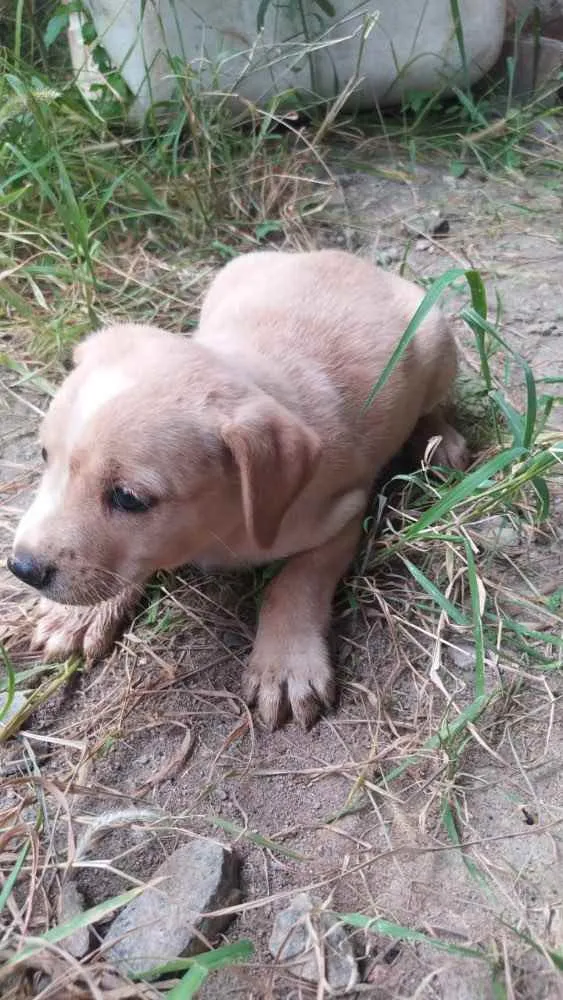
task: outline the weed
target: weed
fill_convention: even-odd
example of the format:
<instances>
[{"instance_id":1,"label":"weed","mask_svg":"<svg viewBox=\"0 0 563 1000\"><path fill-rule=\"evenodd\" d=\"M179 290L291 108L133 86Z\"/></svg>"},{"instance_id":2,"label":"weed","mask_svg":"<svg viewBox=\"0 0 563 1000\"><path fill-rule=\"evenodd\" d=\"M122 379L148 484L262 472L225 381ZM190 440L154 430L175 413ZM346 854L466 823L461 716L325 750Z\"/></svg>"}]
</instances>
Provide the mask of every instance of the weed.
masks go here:
<instances>
[{"instance_id":1,"label":"weed","mask_svg":"<svg viewBox=\"0 0 563 1000\"><path fill-rule=\"evenodd\" d=\"M178 67L179 104L167 126L147 127L134 136L125 132L125 119L108 121L85 101L71 82L54 83L4 52L0 69L0 177L0 264L4 278L0 291L5 308L4 326L24 320L37 334L33 346L43 354L63 353L68 344L109 313L120 315L165 312L176 327L189 322L208 268L222 256L258 247L300 228L308 214L319 209L329 178L310 140L295 129L281 129L275 105L266 113L249 106L246 126L235 123L227 94L212 102L201 92L194 73ZM127 247L134 243L137 257L132 267ZM175 252L179 258L173 274L169 261ZM183 278L178 285L178 273L187 257Z\"/></svg>"}]
</instances>

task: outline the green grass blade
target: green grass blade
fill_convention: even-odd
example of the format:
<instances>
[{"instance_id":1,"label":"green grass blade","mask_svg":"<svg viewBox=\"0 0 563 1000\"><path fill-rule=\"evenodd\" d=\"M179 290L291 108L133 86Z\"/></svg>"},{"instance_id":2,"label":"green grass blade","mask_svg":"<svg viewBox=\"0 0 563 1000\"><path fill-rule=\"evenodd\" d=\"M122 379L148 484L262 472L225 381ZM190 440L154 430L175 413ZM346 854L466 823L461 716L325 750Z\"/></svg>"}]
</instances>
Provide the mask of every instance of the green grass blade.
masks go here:
<instances>
[{"instance_id":1,"label":"green grass blade","mask_svg":"<svg viewBox=\"0 0 563 1000\"><path fill-rule=\"evenodd\" d=\"M433 599L447 615L449 619L459 625L468 625L467 619L451 601L447 598L441 592L426 576L422 571L403 556L402 560L415 580Z\"/></svg>"},{"instance_id":2,"label":"green grass blade","mask_svg":"<svg viewBox=\"0 0 563 1000\"><path fill-rule=\"evenodd\" d=\"M24 0L17 0L16 9L14 43L13 52L16 65L20 63L22 52L22 30L24 14Z\"/></svg>"},{"instance_id":3,"label":"green grass blade","mask_svg":"<svg viewBox=\"0 0 563 1000\"><path fill-rule=\"evenodd\" d=\"M208 977L208 970L200 964L194 964L190 970L182 977L181 981L166 994L168 1000L191 1000L195 997L200 988Z\"/></svg>"},{"instance_id":4,"label":"green grass blade","mask_svg":"<svg viewBox=\"0 0 563 1000\"><path fill-rule=\"evenodd\" d=\"M485 650L480 591L474 555L468 540L464 539L467 567L467 574L469 582L473 620L473 638L475 645L475 695L477 699L485 696L485 675L484 671L485 655Z\"/></svg>"},{"instance_id":5,"label":"green grass blade","mask_svg":"<svg viewBox=\"0 0 563 1000\"><path fill-rule=\"evenodd\" d=\"M346 925L407 942L427 944L438 950L443 951L451 955L482 960L489 962L491 957L482 951L453 944L431 935L381 918L369 917L359 913L333 913L334 917Z\"/></svg>"},{"instance_id":6,"label":"green grass blade","mask_svg":"<svg viewBox=\"0 0 563 1000\"><path fill-rule=\"evenodd\" d=\"M253 957L254 953L254 947L251 940L243 939L237 942L223 946L196 956L196 962L210 971L231 965L236 962L247 961Z\"/></svg>"},{"instance_id":7,"label":"green grass blade","mask_svg":"<svg viewBox=\"0 0 563 1000\"><path fill-rule=\"evenodd\" d=\"M547 947L542 943L541 945L536 942L532 936L521 930L511 925L501 917L501 922L514 934L521 940L525 942L541 955L548 954L558 970L563 972L563 953L561 950Z\"/></svg>"},{"instance_id":8,"label":"green grass blade","mask_svg":"<svg viewBox=\"0 0 563 1000\"><path fill-rule=\"evenodd\" d=\"M15 202L20 201L23 197L27 190L27 185L23 185L22 187L14 189L8 193L0 196L0 211L7 215L9 213L5 213L5 209Z\"/></svg>"},{"instance_id":9,"label":"green grass blade","mask_svg":"<svg viewBox=\"0 0 563 1000\"><path fill-rule=\"evenodd\" d=\"M2 913L20 872L30 847L30 842L28 841L22 845L13 867L4 884L0 893L0 914Z\"/></svg>"},{"instance_id":10,"label":"green grass blade","mask_svg":"<svg viewBox=\"0 0 563 1000\"><path fill-rule=\"evenodd\" d=\"M10 658L3 644L0 641L0 659L4 666L6 673L5 688L6 692L6 696L3 707L0 711L0 721L9 713L14 697L16 686L15 672Z\"/></svg>"},{"instance_id":11,"label":"green grass blade","mask_svg":"<svg viewBox=\"0 0 563 1000\"><path fill-rule=\"evenodd\" d=\"M4 353L0 353L0 367L3 367L20 375L21 377L19 384L29 383L50 398L54 396L56 391L54 386L40 375L35 373L24 363L11 358L10 356Z\"/></svg>"},{"instance_id":12,"label":"green grass blade","mask_svg":"<svg viewBox=\"0 0 563 1000\"><path fill-rule=\"evenodd\" d=\"M482 278L479 272L475 270L468 270L465 274L470 289L472 305L477 314L486 322L488 311L486 289Z\"/></svg>"},{"instance_id":13,"label":"green grass blade","mask_svg":"<svg viewBox=\"0 0 563 1000\"><path fill-rule=\"evenodd\" d=\"M33 940L4 962L4 969L12 968L25 962L41 952L50 944L57 944L78 930L83 928L88 927L107 916L117 909L126 905L138 896L143 891L143 887L139 887L105 901L77 915L63 924L55 926Z\"/></svg>"},{"instance_id":14,"label":"green grass blade","mask_svg":"<svg viewBox=\"0 0 563 1000\"><path fill-rule=\"evenodd\" d=\"M496 328L483 315L479 309L474 306L463 310L461 315L475 333L481 357L481 364L488 390L492 390L488 363L484 350L484 335L488 334L509 353L523 371L527 394L526 413L521 443L528 448L532 445L537 425L537 396L536 385L533 373L527 361L501 336ZM503 405L503 413L512 427L509 412L516 413L504 399L495 392L495 400L499 406Z\"/></svg>"},{"instance_id":15,"label":"green grass blade","mask_svg":"<svg viewBox=\"0 0 563 1000\"><path fill-rule=\"evenodd\" d=\"M524 447L525 428L522 416L505 398L502 393L497 390L493 390L489 393L489 397L494 403L500 411L512 433L514 447Z\"/></svg>"},{"instance_id":16,"label":"green grass blade","mask_svg":"<svg viewBox=\"0 0 563 1000\"><path fill-rule=\"evenodd\" d=\"M548 485L543 477L535 477L530 481L537 497L537 503L536 514L538 522L543 522L548 518L550 511L550 497Z\"/></svg>"},{"instance_id":17,"label":"green grass blade","mask_svg":"<svg viewBox=\"0 0 563 1000\"><path fill-rule=\"evenodd\" d=\"M463 848L463 844L459 835L458 827L453 807L449 799L444 797L442 805L442 821L450 841L456 846L460 848L462 860L468 872L473 880L489 895L489 887L485 877L474 861Z\"/></svg>"},{"instance_id":18,"label":"green grass blade","mask_svg":"<svg viewBox=\"0 0 563 1000\"><path fill-rule=\"evenodd\" d=\"M264 27L265 19L268 8L272 2L272 0L260 0L259 6L257 11L256 24L257 32L260 33Z\"/></svg>"},{"instance_id":19,"label":"green grass blade","mask_svg":"<svg viewBox=\"0 0 563 1000\"><path fill-rule=\"evenodd\" d=\"M49 20L43 35L43 40L46 48L49 49L68 26L69 16L65 11L55 13Z\"/></svg>"},{"instance_id":20,"label":"green grass blade","mask_svg":"<svg viewBox=\"0 0 563 1000\"><path fill-rule=\"evenodd\" d=\"M53 663L39 663L38 665L21 671L14 671L14 679L16 688L21 690L24 687L30 687L29 682L45 674L56 674L60 669L60 665ZM0 680L0 692L6 691L9 682L7 677Z\"/></svg>"},{"instance_id":21,"label":"green grass blade","mask_svg":"<svg viewBox=\"0 0 563 1000\"><path fill-rule=\"evenodd\" d=\"M394 350L390 358L369 394L364 406L365 410L369 409L381 389L386 383L405 350L414 338L421 324L434 306L444 291L455 282L467 274L464 270L457 268L448 271L434 282L421 302Z\"/></svg>"},{"instance_id":22,"label":"green grass blade","mask_svg":"<svg viewBox=\"0 0 563 1000\"><path fill-rule=\"evenodd\" d=\"M538 641L547 642L559 648L563 649L563 637L556 635L532 629L525 625L523 625L510 618L503 617L503 629L512 631L516 634L532 638ZM491 621L494 625L497 619L491 615Z\"/></svg>"},{"instance_id":23,"label":"green grass blade","mask_svg":"<svg viewBox=\"0 0 563 1000\"><path fill-rule=\"evenodd\" d=\"M535 381L531 368L524 359L520 359L520 364L523 369L526 386L527 397L526 414L523 443L525 447L530 448L534 440L537 418L537 395Z\"/></svg>"},{"instance_id":24,"label":"green grass blade","mask_svg":"<svg viewBox=\"0 0 563 1000\"><path fill-rule=\"evenodd\" d=\"M19 710L3 727L0 736L0 743L9 740L33 712L37 708L48 700L60 687L65 685L69 679L77 670L81 669L82 661L78 656L74 655L63 663L58 665L58 669L52 671L51 675L44 680L39 686L30 690L26 702Z\"/></svg>"},{"instance_id":25,"label":"green grass blade","mask_svg":"<svg viewBox=\"0 0 563 1000\"><path fill-rule=\"evenodd\" d=\"M486 709L501 692L496 691L489 696L485 695L478 697L452 721L446 720L442 723L437 733L427 739L422 746L420 751L408 756L398 765L390 771L383 774L377 783L387 785L398 778L410 768L424 760L428 751L437 749L448 741L456 737L465 730L468 724L476 722Z\"/></svg>"},{"instance_id":26,"label":"green grass blade","mask_svg":"<svg viewBox=\"0 0 563 1000\"><path fill-rule=\"evenodd\" d=\"M182 979L182 983L188 982L190 986L197 981L200 985L208 974L214 970L230 966L239 962L249 961L254 956L254 946L250 940L246 939L224 945L194 956L172 960L139 973L132 973L132 979L153 980L170 974L181 973L188 969L188 975ZM196 969L196 974L190 981L189 974ZM178 997L190 996L191 994L178 993ZM170 992L167 996L168 1000L174 995ZM203 973L203 977L199 981L197 977Z\"/></svg>"},{"instance_id":27,"label":"green grass blade","mask_svg":"<svg viewBox=\"0 0 563 1000\"><path fill-rule=\"evenodd\" d=\"M309 860L304 856L295 852L272 840L252 831L246 830L227 820L217 817L210 817L210 823L239 838L243 838L258 846L279 854L292 860L303 862Z\"/></svg>"},{"instance_id":28,"label":"green grass blade","mask_svg":"<svg viewBox=\"0 0 563 1000\"><path fill-rule=\"evenodd\" d=\"M0 286L0 297L3 298L9 307L27 319L33 324L35 317L35 311L27 300L12 288L8 284L5 280Z\"/></svg>"},{"instance_id":29,"label":"green grass blade","mask_svg":"<svg viewBox=\"0 0 563 1000\"><path fill-rule=\"evenodd\" d=\"M456 40L463 69L463 74L465 81L465 89L469 94L471 87L469 76L469 63L467 59L467 53L465 47L465 39L463 35L463 21L459 7L459 0L450 0L450 9L454 26Z\"/></svg>"},{"instance_id":30,"label":"green grass blade","mask_svg":"<svg viewBox=\"0 0 563 1000\"><path fill-rule=\"evenodd\" d=\"M525 454L525 449L518 447L509 449L503 451L468 475L452 488L447 489L441 499L419 517L404 533L405 539L411 540L417 537L430 526L450 512L459 504L468 499L473 497L482 490L491 486L491 479L514 463Z\"/></svg>"}]
</instances>

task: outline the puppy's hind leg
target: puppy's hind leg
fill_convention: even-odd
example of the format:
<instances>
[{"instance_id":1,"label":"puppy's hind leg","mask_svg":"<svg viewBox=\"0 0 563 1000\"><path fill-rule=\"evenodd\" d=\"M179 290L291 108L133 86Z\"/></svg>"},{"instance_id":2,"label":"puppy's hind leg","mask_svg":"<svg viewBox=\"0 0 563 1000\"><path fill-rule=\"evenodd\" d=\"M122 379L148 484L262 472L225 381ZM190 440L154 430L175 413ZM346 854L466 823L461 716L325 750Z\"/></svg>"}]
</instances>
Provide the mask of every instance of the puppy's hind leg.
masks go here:
<instances>
[{"instance_id":1,"label":"puppy's hind leg","mask_svg":"<svg viewBox=\"0 0 563 1000\"><path fill-rule=\"evenodd\" d=\"M418 465L423 458L429 441L436 436L442 439L433 452L432 464L463 470L468 466L470 458L466 442L462 435L452 426L447 417L447 413L450 406L451 393L457 370L457 352L454 338L446 321L442 316L437 329L440 335L436 361L434 376L429 383L422 416L419 420L409 440L409 451L412 458Z\"/></svg>"},{"instance_id":2,"label":"puppy's hind leg","mask_svg":"<svg viewBox=\"0 0 563 1000\"><path fill-rule=\"evenodd\" d=\"M356 517L335 538L317 548L291 557L267 589L260 613L257 634L253 651L243 677L243 692L249 703L257 703L260 715L270 728L280 725L290 713L306 728L313 724L322 710L332 704L334 696L334 681L327 642L332 600L339 580L352 560L361 535L361 517Z\"/></svg>"},{"instance_id":3,"label":"puppy's hind leg","mask_svg":"<svg viewBox=\"0 0 563 1000\"><path fill-rule=\"evenodd\" d=\"M469 464L470 458L469 452L465 439L452 425L447 419L442 406L438 405L434 410L420 418L409 440L408 446L410 454L415 462L419 463L423 458L430 439L437 437L442 438L432 454L432 464L460 470L464 470Z\"/></svg>"},{"instance_id":4,"label":"puppy's hind leg","mask_svg":"<svg viewBox=\"0 0 563 1000\"><path fill-rule=\"evenodd\" d=\"M89 661L96 661L109 653L116 640L134 615L141 593L139 587L128 587L111 599L94 606L72 606L59 604L43 599L39 602L38 619L31 641L32 649L41 650L46 660L62 660L73 654L83 655Z\"/></svg>"}]
</instances>

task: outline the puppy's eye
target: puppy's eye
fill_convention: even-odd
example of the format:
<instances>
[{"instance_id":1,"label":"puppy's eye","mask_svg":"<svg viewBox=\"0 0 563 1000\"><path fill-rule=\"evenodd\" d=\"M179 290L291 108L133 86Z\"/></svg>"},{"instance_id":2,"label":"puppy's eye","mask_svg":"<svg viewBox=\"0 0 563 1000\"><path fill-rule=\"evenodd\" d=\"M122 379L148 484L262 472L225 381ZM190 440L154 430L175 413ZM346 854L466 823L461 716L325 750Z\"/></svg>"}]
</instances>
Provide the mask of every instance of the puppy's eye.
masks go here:
<instances>
[{"instance_id":1,"label":"puppy's eye","mask_svg":"<svg viewBox=\"0 0 563 1000\"><path fill-rule=\"evenodd\" d=\"M41 457L43 462L46 463L48 459L48 453L46 448L42 446L41 453Z\"/></svg>"},{"instance_id":2,"label":"puppy's eye","mask_svg":"<svg viewBox=\"0 0 563 1000\"><path fill-rule=\"evenodd\" d=\"M113 509L128 513L141 513L146 511L155 504L153 500L139 497L131 491L125 488L117 486L112 489L109 495L109 505Z\"/></svg>"}]
</instances>

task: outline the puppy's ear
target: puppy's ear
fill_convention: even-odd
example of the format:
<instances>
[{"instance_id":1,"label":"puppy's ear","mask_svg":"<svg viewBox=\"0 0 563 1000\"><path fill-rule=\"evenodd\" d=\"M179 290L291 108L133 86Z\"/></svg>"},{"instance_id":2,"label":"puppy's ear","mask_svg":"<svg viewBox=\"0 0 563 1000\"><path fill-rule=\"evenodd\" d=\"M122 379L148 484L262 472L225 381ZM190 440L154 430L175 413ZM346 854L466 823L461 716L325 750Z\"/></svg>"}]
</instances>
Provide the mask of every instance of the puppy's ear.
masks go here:
<instances>
[{"instance_id":1,"label":"puppy's ear","mask_svg":"<svg viewBox=\"0 0 563 1000\"><path fill-rule=\"evenodd\" d=\"M221 428L222 439L230 451L238 468L241 482L243 508L247 530L258 546L264 549L271 547L277 535L282 518L293 501L313 476L319 461L321 448L319 437L298 418L273 400L267 399L246 403L229 423Z\"/></svg>"}]
</instances>

